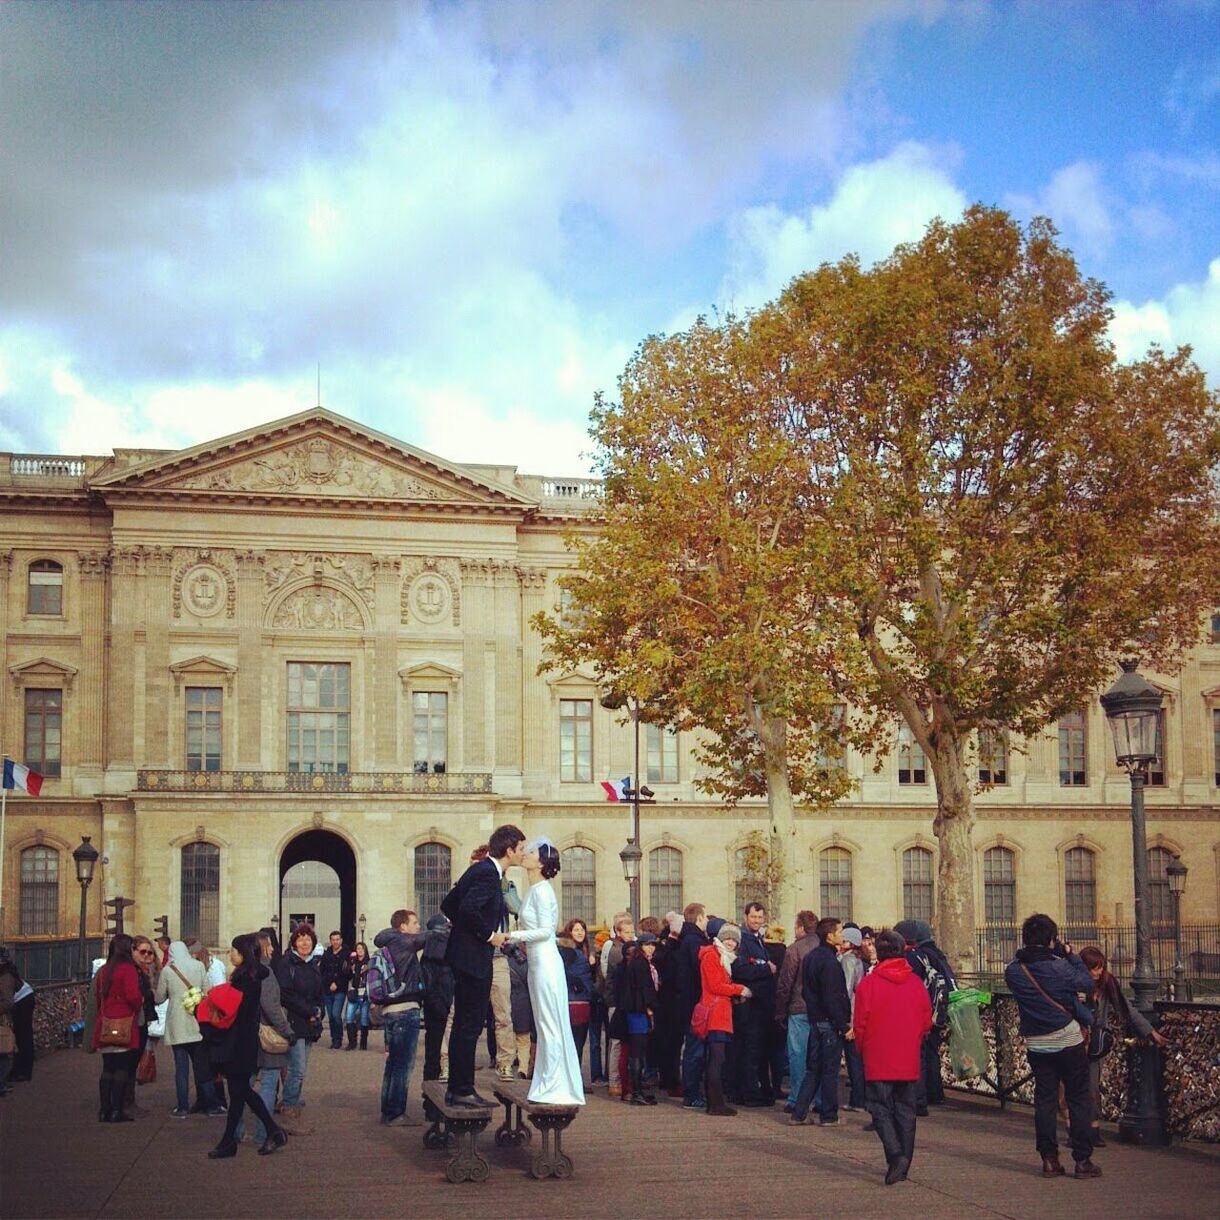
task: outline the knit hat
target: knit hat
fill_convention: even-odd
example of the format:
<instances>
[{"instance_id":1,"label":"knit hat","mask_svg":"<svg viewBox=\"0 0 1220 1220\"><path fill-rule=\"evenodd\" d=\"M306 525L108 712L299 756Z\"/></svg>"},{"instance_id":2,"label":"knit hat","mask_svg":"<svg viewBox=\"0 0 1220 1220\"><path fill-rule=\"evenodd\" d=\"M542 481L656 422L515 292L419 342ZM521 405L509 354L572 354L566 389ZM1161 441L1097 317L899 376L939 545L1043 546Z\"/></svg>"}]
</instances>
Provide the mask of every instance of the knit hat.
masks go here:
<instances>
[{"instance_id":1,"label":"knit hat","mask_svg":"<svg viewBox=\"0 0 1220 1220\"><path fill-rule=\"evenodd\" d=\"M855 927L843 928L842 937L844 942L855 947L860 947L862 944L862 937L860 929Z\"/></svg>"},{"instance_id":2,"label":"knit hat","mask_svg":"<svg viewBox=\"0 0 1220 1220\"><path fill-rule=\"evenodd\" d=\"M706 931L709 938L716 938L721 928L725 926L726 922L723 918L716 916L709 916L708 918Z\"/></svg>"},{"instance_id":3,"label":"knit hat","mask_svg":"<svg viewBox=\"0 0 1220 1220\"><path fill-rule=\"evenodd\" d=\"M741 940L741 933L740 929L737 925L723 921L720 927L715 934L715 938L723 942L731 939L739 944Z\"/></svg>"},{"instance_id":4,"label":"knit hat","mask_svg":"<svg viewBox=\"0 0 1220 1220\"><path fill-rule=\"evenodd\" d=\"M658 937L653 933L645 931L639 934L635 943L639 946L645 946L650 944L655 945L658 941Z\"/></svg>"},{"instance_id":5,"label":"knit hat","mask_svg":"<svg viewBox=\"0 0 1220 1220\"><path fill-rule=\"evenodd\" d=\"M674 935L680 935L685 921L681 913L671 911L666 915L665 919L670 931Z\"/></svg>"}]
</instances>

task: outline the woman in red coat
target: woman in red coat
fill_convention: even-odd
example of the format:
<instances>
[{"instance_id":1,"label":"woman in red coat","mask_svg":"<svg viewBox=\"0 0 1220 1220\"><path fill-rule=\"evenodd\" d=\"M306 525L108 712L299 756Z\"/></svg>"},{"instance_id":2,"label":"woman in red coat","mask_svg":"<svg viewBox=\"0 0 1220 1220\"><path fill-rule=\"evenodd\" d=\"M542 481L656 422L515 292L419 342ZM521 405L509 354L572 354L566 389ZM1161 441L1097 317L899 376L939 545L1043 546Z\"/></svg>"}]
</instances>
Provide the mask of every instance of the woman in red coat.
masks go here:
<instances>
[{"instance_id":1,"label":"woman in red coat","mask_svg":"<svg viewBox=\"0 0 1220 1220\"><path fill-rule=\"evenodd\" d=\"M133 957L133 937L118 933L111 941L107 961L98 972L94 982L98 1016L94 1028L92 1048L101 1052L102 1066L99 1084L99 1122L129 1122L135 1120L122 1109L128 1084L133 1077L139 1057L140 1033L139 1022L143 1014L143 994L139 980L139 973ZM130 1021L130 1033L127 1045L102 1045L101 1036L108 1023L126 1020Z\"/></svg>"},{"instance_id":2,"label":"woman in red coat","mask_svg":"<svg viewBox=\"0 0 1220 1220\"><path fill-rule=\"evenodd\" d=\"M736 925L724 923L715 934L713 941L699 951L700 973L702 987L701 1002L708 1012L706 1040L707 1050L707 1114L711 1116L733 1116L737 1111L724 1103L723 1070L728 1048L733 1036L732 1000L737 997L748 998L753 994L747 986L731 981L731 969L740 941L740 930Z\"/></svg>"}]
</instances>

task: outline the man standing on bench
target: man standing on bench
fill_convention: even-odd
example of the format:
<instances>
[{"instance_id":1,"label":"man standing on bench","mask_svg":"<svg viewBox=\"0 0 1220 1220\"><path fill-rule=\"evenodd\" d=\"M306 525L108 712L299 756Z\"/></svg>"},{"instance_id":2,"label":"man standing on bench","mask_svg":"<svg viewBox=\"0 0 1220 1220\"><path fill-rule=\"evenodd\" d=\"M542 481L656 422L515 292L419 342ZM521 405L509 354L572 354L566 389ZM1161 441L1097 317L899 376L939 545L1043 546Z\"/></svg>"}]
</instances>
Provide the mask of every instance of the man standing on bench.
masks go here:
<instances>
[{"instance_id":1,"label":"man standing on bench","mask_svg":"<svg viewBox=\"0 0 1220 1220\"><path fill-rule=\"evenodd\" d=\"M501 884L506 869L520 864L524 853L525 834L512 824L499 827L489 839L489 856L469 867L443 901L440 908L452 925L445 957L454 974L454 1019L449 1048L449 1084L445 1102L450 1105L480 1107L493 1105L474 1091L474 1076L477 1045L485 1025L492 980L493 954L508 938L500 930L504 919L504 902Z\"/></svg>"}]
</instances>

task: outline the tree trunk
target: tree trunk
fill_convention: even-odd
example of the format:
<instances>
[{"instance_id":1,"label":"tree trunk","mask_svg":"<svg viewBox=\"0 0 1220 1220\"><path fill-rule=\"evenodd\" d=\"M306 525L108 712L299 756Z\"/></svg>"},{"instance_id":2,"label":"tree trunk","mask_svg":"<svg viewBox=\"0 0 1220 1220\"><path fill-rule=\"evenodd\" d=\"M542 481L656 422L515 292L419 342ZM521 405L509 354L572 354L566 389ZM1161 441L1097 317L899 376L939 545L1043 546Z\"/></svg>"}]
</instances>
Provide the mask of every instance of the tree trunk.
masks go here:
<instances>
[{"instance_id":1,"label":"tree trunk","mask_svg":"<svg viewBox=\"0 0 1220 1220\"><path fill-rule=\"evenodd\" d=\"M768 913L770 922L778 922L792 933L797 906L795 902L796 874L796 825L794 801L789 779L786 744L786 721L770 720L761 736L767 787L769 826L769 843L773 881L772 904L774 909Z\"/></svg>"},{"instance_id":2,"label":"tree trunk","mask_svg":"<svg viewBox=\"0 0 1220 1220\"><path fill-rule=\"evenodd\" d=\"M939 846L935 932L938 943L958 971L971 974L977 967L977 938L974 883L974 861L971 837L973 824L972 793L963 750L957 740L945 736L937 745L932 761L938 804L934 827Z\"/></svg>"}]
</instances>

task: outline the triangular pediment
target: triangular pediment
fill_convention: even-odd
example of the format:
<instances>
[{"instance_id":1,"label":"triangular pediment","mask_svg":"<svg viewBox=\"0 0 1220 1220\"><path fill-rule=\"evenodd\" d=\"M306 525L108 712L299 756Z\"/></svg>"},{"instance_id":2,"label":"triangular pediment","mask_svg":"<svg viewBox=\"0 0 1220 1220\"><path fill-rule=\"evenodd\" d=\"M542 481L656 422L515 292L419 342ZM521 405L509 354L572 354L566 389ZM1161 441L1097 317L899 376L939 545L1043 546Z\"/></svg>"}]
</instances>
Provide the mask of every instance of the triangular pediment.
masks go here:
<instances>
[{"instance_id":1,"label":"triangular pediment","mask_svg":"<svg viewBox=\"0 0 1220 1220\"><path fill-rule=\"evenodd\" d=\"M316 409L177 452L160 455L93 482L94 488L106 495L162 493L221 500L246 497L418 503L444 506L532 508L537 501L502 483L414 447L321 408Z\"/></svg>"},{"instance_id":2,"label":"triangular pediment","mask_svg":"<svg viewBox=\"0 0 1220 1220\"><path fill-rule=\"evenodd\" d=\"M78 670L73 666L43 656L26 662L12 665L8 667L11 678L16 686L35 685L41 682L49 684L58 684L70 689Z\"/></svg>"},{"instance_id":3,"label":"triangular pediment","mask_svg":"<svg viewBox=\"0 0 1220 1220\"><path fill-rule=\"evenodd\" d=\"M171 664L169 668L174 677L175 689L185 683L197 683L210 681L231 688L232 679L237 667L204 654L190 659Z\"/></svg>"}]
</instances>

